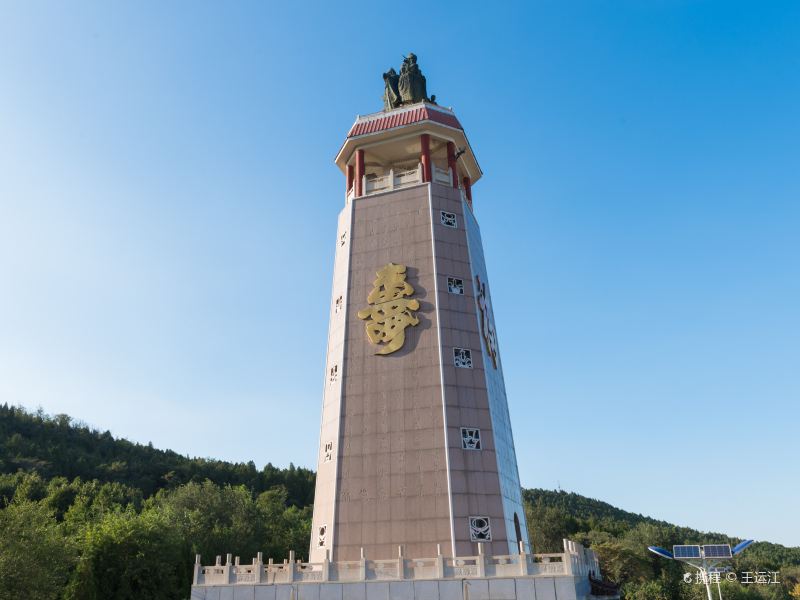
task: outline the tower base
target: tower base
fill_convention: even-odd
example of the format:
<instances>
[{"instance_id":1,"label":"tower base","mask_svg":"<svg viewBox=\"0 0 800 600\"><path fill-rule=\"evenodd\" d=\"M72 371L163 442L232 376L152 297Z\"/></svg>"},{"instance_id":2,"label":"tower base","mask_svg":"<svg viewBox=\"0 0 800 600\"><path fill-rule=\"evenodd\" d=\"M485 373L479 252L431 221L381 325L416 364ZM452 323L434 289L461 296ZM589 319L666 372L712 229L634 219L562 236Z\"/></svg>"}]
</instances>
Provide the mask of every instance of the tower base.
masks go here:
<instances>
[{"instance_id":1,"label":"tower base","mask_svg":"<svg viewBox=\"0 0 800 600\"><path fill-rule=\"evenodd\" d=\"M353 582L349 583L329 582L314 583L196 586L192 588L191 600L591 600L597 597L590 595L590 584L587 576L533 577L497 578L476 578L453 580L381 581Z\"/></svg>"},{"instance_id":2,"label":"tower base","mask_svg":"<svg viewBox=\"0 0 800 600\"><path fill-rule=\"evenodd\" d=\"M576 543L564 539L564 552L551 554L528 554L524 552L514 555L486 556L480 543L478 556L452 558L439 555L434 558L410 559L403 556L401 547L396 559L370 560L364 557L355 561L305 563L294 560L294 556L280 564L261 562L260 556L250 565L240 565L238 557L232 565L230 554L224 566L218 556L216 565L203 567L197 558L191 600L591 600L600 597L592 595L591 575L600 573L595 554Z\"/></svg>"}]
</instances>

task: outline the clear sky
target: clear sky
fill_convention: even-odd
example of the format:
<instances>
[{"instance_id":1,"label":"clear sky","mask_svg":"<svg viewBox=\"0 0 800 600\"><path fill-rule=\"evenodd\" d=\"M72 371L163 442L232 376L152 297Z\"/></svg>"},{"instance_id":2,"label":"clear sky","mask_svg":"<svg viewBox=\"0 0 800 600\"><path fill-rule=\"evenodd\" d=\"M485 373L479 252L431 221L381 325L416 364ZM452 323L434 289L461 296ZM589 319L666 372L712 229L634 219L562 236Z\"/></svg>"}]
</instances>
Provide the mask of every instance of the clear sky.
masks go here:
<instances>
[{"instance_id":1,"label":"clear sky","mask_svg":"<svg viewBox=\"0 0 800 600\"><path fill-rule=\"evenodd\" d=\"M116 435L193 455L315 467L337 212L342 208L344 181L332 161L356 115L381 109L382 73L413 50L439 102L457 111L486 176L474 188L476 213L481 223L523 486L571 490L678 524L800 546L800 451L800 240L800 3L654 2L403 3L0 2L0 401L72 416Z\"/></svg>"}]
</instances>

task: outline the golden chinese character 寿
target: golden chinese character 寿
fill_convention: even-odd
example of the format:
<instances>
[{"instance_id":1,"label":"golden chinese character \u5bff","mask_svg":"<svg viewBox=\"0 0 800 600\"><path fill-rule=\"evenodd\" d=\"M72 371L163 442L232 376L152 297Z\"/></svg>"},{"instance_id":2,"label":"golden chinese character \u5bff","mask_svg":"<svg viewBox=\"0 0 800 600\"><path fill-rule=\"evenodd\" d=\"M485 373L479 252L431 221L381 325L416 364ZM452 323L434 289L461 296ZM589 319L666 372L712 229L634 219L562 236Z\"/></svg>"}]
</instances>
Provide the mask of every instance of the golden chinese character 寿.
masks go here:
<instances>
[{"instance_id":1,"label":"golden chinese character \u5bff","mask_svg":"<svg viewBox=\"0 0 800 600\"><path fill-rule=\"evenodd\" d=\"M416 326L420 320L412 313L420 307L418 300L405 297L414 295L414 289L406 280L406 266L390 263L378 271L374 286L367 299L371 306L358 312L358 318L366 320L366 333L371 343L383 346L375 354L384 355L392 353L403 347L405 339L405 329L409 326Z\"/></svg>"}]
</instances>

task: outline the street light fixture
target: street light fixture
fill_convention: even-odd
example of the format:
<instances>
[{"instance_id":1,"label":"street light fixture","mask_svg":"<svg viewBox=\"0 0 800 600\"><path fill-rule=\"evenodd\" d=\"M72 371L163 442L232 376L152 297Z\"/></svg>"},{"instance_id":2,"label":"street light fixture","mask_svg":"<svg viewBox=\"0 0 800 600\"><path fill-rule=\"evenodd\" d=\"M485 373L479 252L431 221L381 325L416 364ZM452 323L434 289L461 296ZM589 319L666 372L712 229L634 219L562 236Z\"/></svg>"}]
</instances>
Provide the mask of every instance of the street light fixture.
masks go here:
<instances>
[{"instance_id":1,"label":"street light fixture","mask_svg":"<svg viewBox=\"0 0 800 600\"><path fill-rule=\"evenodd\" d=\"M753 543L753 540L744 540L731 549L730 544L694 545L674 545L672 552L657 546L649 546L648 550L661 557L686 563L699 571L702 580L706 585L708 600L713 600L710 584L709 570L717 571L717 564L726 560L731 560L733 556L737 555ZM719 600L722 600L720 582L717 578Z\"/></svg>"}]
</instances>

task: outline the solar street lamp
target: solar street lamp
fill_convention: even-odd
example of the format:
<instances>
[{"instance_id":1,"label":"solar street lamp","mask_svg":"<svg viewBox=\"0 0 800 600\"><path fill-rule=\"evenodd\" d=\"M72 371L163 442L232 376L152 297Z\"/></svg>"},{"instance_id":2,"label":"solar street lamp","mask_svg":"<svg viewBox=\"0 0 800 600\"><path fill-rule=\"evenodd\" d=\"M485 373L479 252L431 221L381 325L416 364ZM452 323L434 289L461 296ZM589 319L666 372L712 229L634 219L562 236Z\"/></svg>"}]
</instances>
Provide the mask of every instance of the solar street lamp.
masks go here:
<instances>
[{"instance_id":1,"label":"solar street lamp","mask_svg":"<svg viewBox=\"0 0 800 600\"><path fill-rule=\"evenodd\" d=\"M674 545L672 552L657 546L649 546L648 550L661 557L686 563L699 571L702 580L705 584L709 600L713 600L710 583L709 571L719 572L717 566L721 561L730 560L752 544L754 540L744 540L732 549L729 544L695 545ZM717 577L719 600L722 600L720 581Z\"/></svg>"}]
</instances>

